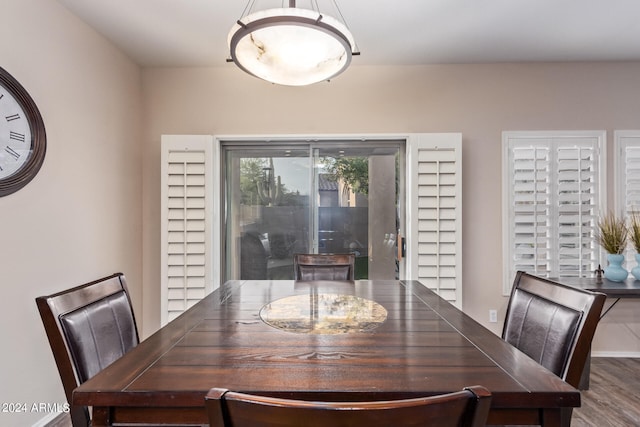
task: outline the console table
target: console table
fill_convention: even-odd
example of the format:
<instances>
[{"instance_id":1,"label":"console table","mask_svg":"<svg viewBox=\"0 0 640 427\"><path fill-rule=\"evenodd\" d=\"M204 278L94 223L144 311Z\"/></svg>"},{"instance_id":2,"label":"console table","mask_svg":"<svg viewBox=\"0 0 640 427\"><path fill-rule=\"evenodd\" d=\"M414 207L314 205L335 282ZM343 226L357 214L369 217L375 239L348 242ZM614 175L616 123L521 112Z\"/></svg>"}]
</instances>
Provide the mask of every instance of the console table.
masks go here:
<instances>
[{"instance_id":1,"label":"console table","mask_svg":"<svg viewBox=\"0 0 640 427\"><path fill-rule=\"evenodd\" d=\"M554 279L554 280L567 285L577 287L588 290L604 293L609 298L614 299L613 303L607 307L601 315L603 317L618 303L620 299L627 298L640 298L640 281L632 277L622 282L616 282L603 278L599 280L595 278L570 278Z\"/></svg>"}]
</instances>

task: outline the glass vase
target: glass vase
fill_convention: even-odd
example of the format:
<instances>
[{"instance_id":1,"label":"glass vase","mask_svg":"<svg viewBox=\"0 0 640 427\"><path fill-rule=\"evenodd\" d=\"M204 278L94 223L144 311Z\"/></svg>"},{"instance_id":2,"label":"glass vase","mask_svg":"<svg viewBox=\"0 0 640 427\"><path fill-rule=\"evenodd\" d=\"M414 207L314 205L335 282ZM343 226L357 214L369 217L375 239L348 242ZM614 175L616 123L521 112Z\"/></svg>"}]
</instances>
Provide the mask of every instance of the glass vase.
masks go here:
<instances>
[{"instance_id":1,"label":"glass vase","mask_svg":"<svg viewBox=\"0 0 640 427\"><path fill-rule=\"evenodd\" d=\"M628 271L622 267L622 263L624 260L624 255L620 254L607 254L608 262L608 266L604 270L604 277L611 281L620 282L625 280L628 276Z\"/></svg>"},{"instance_id":2,"label":"glass vase","mask_svg":"<svg viewBox=\"0 0 640 427\"><path fill-rule=\"evenodd\" d=\"M635 257L636 263L637 265L631 270L631 274L633 275L635 279L640 280L640 254L636 252Z\"/></svg>"}]
</instances>

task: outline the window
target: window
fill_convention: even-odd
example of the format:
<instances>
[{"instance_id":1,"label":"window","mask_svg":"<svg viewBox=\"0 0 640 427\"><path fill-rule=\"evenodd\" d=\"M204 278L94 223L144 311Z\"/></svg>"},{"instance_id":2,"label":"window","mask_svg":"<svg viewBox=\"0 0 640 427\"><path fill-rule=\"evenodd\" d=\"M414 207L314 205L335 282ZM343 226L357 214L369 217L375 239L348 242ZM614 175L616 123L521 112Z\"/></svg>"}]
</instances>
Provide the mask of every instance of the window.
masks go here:
<instances>
[{"instance_id":1,"label":"window","mask_svg":"<svg viewBox=\"0 0 640 427\"><path fill-rule=\"evenodd\" d=\"M271 139L267 141L221 141L223 168L223 193L221 197L225 210L223 216L224 264L223 279L290 280L294 277L293 256L297 253L353 253L355 257L355 279L394 279L399 277L394 248L395 236L405 219L399 216L400 194L405 182L399 178L404 171L398 164L405 143L401 139L303 141Z\"/></svg>"},{"instance_id":2,"label":"window","mask_svg":"<svg viewBox=\"0 0 640 427\"><path fill-rule=\"evenodd\" d=\"M600 263L600 249L595 240L595 233L599 216L606 200L604 196L606 160L604 146L607 137L605 131L586 131L582 132L503 132L503 228L504 267L503 292L508 296L515 272L520 270L545 277L589 277Z\"/></svg>"},{"instance_id":3,"label":"window","mask_svg":"<svg viewBox=\"0 0 640 427\"><path fill-rule=\"evenodd\" d=\"M640 212L640 130L625 131L616 131L614 135L614 168L615 172L614 187L616 189L615 206L615 210L616 214L626 216L628 219L634 212ZM628 250L626 254L626 268L629 270L637 265L634 258L635 250ZM630 242L629 248L634 248Z\"/></svg>"}]
</instances>

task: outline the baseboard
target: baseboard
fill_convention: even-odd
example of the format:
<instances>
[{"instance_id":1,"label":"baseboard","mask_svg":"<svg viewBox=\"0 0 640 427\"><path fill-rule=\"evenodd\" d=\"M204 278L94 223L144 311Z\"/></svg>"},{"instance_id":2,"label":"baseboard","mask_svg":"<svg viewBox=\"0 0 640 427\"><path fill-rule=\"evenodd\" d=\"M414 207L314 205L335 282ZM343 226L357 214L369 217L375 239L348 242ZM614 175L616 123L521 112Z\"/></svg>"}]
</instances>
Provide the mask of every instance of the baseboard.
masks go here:
<instances>
[{"instance_id":1,"label":"baseboard","mask_svg":"<svg viewBox=\"0 0 640 427\"><path fill-rule=\"evenodd\" d=\"M68 414L64 413L53 412L48 414L37 422L31 426L34 427L47 427L59 425L62 425L61 422L65 417L68 417Z\"/></svg>"},{"instance_id":2,"label":"baseboard","mask_svg":"<svg viewBox=\"0 0 640 427\"><path fill-rule=\"evenodd\" d=\"M620 358L640 358L640 352L625 352L605 351L595 351L590 355L593 357L599 357Z\"/></svg>"}]
</instances>

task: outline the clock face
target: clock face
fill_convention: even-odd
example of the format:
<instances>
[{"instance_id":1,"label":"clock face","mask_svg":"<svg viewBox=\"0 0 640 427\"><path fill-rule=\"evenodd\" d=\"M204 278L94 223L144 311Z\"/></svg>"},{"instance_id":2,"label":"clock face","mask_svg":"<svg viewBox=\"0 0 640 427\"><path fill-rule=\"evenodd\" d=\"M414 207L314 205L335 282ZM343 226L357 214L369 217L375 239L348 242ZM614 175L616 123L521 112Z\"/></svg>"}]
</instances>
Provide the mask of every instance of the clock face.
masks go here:
<instances>
[{"instance_id":1,"label":"clock face","mask_svg":"<svg viewBox=\"0 0 640 427\"><path fill-rule=\"evenodd\" d=\"M7 72L0 67L0 196L5 196L16 192L32 180L38 172L44 160L46 149L46 135L43 120L36 105L25 89Z\"/></svg>"},{"instance_id":2,"label":"clock face","mask_svg":"<svg viewBox=\"0 0 640 427\"><path fill-rule=\"evenodd\" d=\"M31 142L32 138L30 125L25 112L20 104L6 88L0 86L0 179L8 178L16 174L26 163L32 152Z\"/></svg>"}]
</instances>

